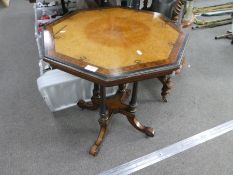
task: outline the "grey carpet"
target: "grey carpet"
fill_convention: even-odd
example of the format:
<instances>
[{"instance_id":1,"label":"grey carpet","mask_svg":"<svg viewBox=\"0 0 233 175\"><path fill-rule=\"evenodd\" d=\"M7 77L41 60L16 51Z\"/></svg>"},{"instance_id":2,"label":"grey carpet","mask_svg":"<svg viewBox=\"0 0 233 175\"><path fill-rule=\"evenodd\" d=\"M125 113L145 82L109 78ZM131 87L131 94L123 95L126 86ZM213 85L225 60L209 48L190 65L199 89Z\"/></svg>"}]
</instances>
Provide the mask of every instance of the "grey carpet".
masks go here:
<instances>
[{"instance_id":1,"label":"grey carpet","mask_svg":"<svg viewBox=\"0 0 233 175\"><path fill-rule=\"evenodd\" d=\"M38 56L34 36L33 12L32 5L23 0L14 0L9 8L0 8L0 175L53 175L74 174L91 175L103 171L141 156L220 124L233 119L233 83L232 79L233 71L233 57L232 46L229 41L225 40L214 41L214 35L221 34L231 27L225 26L212 29L206 29L191 32L189 44L186 52L186 56L191 67L184 69L182 73L174 78L174 87L167 104L161 103L160 98L161 84L156 80L148 80L140 83L139 90L139 104L137 114L140 120L156 129L156 136L152 138L147 138L129 125L126 119L117 114L114 118L109 133L98 156L94 158L88 155L88 150L96 137L98 130L98 112L82 111L76 107L65 110L52 114L47 108L36 87L36 80L39 74L38 65ZM223 137L198 147L137 173L138 174L209 174L220 171L216 168L229 169L223 174L232 174L232 166L229 166L229 162L233 162L232 152L232 132ZM204 1L197 0L197 5L225 2L224 0ZM215 160L206 166L202 166L210 160ZM217 157L210 152L218 151ZM202 155L201 159L197 155ZM222 161L226 161L225 165Z\"/></svg>"}]
</instances>

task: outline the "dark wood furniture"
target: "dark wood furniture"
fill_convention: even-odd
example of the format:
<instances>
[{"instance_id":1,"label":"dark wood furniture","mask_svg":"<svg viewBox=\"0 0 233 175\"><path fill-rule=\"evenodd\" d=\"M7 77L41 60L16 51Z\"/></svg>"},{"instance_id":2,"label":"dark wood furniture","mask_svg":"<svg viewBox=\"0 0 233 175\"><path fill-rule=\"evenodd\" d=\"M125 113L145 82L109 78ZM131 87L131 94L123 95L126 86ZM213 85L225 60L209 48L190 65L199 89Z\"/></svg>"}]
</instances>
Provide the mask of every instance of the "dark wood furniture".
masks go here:
<instances>
[{"instance_id":1,"label":"dark wood furniture","mask_svg":"<svg viewBox=\"0 0 233 175\"><path fill-rule=\"evenodd\" d=\"M136 110L138 85L138 81L158 77L165 85L163 91L165 96L169 88L169 81L166 77L181 67L184 49L187 41L187 36L175 25L158 13L154 13L146 11L140 11L127 8L116 7L114 8L103 8L92 10L83 10L71 13L65 16L59 20L46 26L43 33L44 45L44 60L48 62L53 68L57 68L90 81L94 82L93 96L91 102L79 101L78 106L84 109L94 110L100 108L100 120L99 118L100 130L99 135L90 150L90 155L96 155L107 131L110 120L113 114L120 113L126 116L130 124L138 130L150 137L154 136L154 130L141 124L137 119L135 114ZM106 97L106 87L119 85L119 91L114 96ZM132 96L129 104L126 103L126 99L130 96L130 90L125 89L125 83L133 83Z\"/></svg>"}]
</instances>

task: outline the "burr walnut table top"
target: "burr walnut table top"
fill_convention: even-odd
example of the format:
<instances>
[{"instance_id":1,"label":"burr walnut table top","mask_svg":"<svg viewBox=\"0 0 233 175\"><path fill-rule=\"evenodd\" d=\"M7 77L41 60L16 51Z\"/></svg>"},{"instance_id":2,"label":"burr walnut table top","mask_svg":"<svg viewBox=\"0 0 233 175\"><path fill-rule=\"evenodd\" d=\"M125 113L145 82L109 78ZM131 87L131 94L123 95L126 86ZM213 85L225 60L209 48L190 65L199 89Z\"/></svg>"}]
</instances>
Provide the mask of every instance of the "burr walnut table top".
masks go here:
<instances>
[{"instance_id":1,"label":"burr walnut table top","mask_svg":"<svg viewBox=\"0 0 233 175\"><path fill-rule=\"evenodd\" d=\"M156 73L164 71L171 71L179 68L184 48L187 38L174 24L157 13L143 11L139 11L131 9L117 7L119 8L107 8L91 10L83 10L71 13L63 17L59 20L47 25L44 31L44 46L45 60L49 62L54 66L90 80L101 84L110 85L125 79L126 78L130 81L148 78Z\"/></svg>"}]
</instances>

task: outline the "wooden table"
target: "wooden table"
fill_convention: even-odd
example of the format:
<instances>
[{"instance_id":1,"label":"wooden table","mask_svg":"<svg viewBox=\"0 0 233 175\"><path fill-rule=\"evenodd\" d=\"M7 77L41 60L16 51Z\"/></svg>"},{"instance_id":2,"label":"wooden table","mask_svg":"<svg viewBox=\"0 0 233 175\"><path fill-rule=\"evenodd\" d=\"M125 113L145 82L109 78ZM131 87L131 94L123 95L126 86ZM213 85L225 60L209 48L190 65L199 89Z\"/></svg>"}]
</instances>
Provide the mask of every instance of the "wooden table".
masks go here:
<instances>
[{"instance_id":1,"label":"wooden table","mask_svg":"<svg viewBox=\"0 0 233 175\"><path fill-rule=\"evenodd\" d=\"M123 114L128 120L131 125L148 136L154 137L154 129L144 126L137 120L135 115L137 98L138 81L156 77L163 81L163 77L171 74L175 71L180 68L185 45L187 41L187 36L182 32L172 23L159 14L145 11L139 11L126 8L117 7L113 8L106 8L91 10L81 10L65 16L59 20L47 25L43 33L44 45L44 60L48 62L51 66L62 70L90 81L94 83L92 102L86 102L81 99L78 103L78 107L94 110L100 108L100 117L99 121L100 127L100 132L95 142L92 146L89 153L92 155L96 155L107 131L112 114L119 113ZM106 87L119 85L119 90L114 96L106 97ZM130 91L125 88L125 83L133 83L132 95L129 105L124 102L130 95ZM166 92L166 83L163 84Z\"/></svg>"}]
</instances>

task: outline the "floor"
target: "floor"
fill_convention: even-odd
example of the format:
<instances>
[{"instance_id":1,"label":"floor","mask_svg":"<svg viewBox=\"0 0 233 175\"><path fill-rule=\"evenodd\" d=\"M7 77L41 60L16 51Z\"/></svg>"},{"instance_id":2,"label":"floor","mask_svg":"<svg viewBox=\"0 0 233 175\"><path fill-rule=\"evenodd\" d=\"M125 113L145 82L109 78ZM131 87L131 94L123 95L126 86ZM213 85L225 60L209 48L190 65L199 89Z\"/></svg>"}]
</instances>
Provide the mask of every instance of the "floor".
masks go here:
<instances>
[{"instance_id":1,"label":"floor","mask_svg":"<svg viewBox=\"0 0 233 175\"><path fill-rule=\"evenodd\" d=\"M36 80L39 74L38 63L38 54L34 38L33 13L32 4L24 0L12 0L10 8L0 8L0 175L70 175L75 174L94 175L179 141L233 119L233 83L232 79L233 71L233 57L232 46L228 40L215 41L213 37L230 29L230 25L216 28L191 31L189 43L186 52L187 61L190 66L185 68L181 74L173 78L174 86L166 104L161 102L160 97L161 84L156 79L144 81L139 84L139 104L137 114L138 118L146 124L152 126L157 130L154 138L147 138L129 125L126 119L117 114L114 118L109 133L98 156L94 158L88 155L88 149L96 137L98 130L98 112L82 111L77 107L72 108L55 113L51 113L45 104L37 89ZM197 174L226 175L233 174L233 148L233 131L222 136L135 173L145 175L155 174L162 175L170 174L174 175L187 174L193 175ZM230 1L222 0L196 0L195 4L200 6L221 3Z\"/></svg>"}]
</instances>

